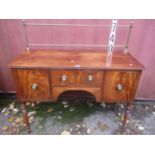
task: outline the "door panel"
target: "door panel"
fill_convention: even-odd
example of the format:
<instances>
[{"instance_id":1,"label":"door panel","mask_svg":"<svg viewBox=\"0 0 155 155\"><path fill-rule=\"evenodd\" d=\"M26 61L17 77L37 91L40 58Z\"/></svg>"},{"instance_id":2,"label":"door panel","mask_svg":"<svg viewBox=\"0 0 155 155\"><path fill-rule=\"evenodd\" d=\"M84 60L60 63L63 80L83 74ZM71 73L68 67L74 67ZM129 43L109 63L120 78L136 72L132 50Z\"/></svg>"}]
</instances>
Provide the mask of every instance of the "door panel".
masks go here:
<instances>
[{"instance_id":1,"label":"door panel","mask_svg":"<svg viewBox=\"0 0 155 155\"><path fill-rule=\"evenodd\" d=\"M26 69L18 69L17 72L19 83L20 89L23 97L27 100L48 100L50 97L49 82L48 75L48 71L44 70L30 69L24 70Z\"/></svg>"}]
</instances>

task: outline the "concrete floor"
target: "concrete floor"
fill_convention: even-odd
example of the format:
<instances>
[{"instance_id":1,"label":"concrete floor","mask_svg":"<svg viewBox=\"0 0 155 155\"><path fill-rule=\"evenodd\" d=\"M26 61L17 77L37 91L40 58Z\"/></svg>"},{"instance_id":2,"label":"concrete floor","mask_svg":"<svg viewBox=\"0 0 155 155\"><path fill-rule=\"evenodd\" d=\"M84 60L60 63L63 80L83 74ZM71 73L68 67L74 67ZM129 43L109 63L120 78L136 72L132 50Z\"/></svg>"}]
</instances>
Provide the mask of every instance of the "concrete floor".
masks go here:
<instances>
[{"instance_id":1,"label":"concrete floor","mask_svg":"<svg viewBox=\"0 0 155 155\"><path fill-rule=\"evenodd\" d=\"M28 103L27 107L30 120L31 123L32 135L58 135L62 134L83 135L115 135L122 134L133 135L137 134L144 135L155 135L155 102L145 102L135 101L132 109L130 114L126 129L123 133L120 130L121 120L123 115L124 109L123 104L119 104L114 106L104 104L100 105L96 103L80 101L77 101L68 103L67 102L47 103L41 103L35 106ZM19 105L15 97L5 97L2 102L3 102L3 106L1 107L0 120L0 134L28 134L22 120L22 115L19 109Z\"/></svg>"}]
</instances>

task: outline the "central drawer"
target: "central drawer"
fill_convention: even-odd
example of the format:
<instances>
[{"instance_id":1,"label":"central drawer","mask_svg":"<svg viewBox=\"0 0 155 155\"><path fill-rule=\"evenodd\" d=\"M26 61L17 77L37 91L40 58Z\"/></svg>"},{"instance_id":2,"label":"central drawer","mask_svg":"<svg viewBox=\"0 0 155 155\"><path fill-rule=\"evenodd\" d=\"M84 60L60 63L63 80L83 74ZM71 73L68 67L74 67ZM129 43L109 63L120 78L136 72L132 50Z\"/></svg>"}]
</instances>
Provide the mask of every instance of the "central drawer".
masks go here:
<instances>
[{"instance_id":1,"label":"central drawer","mask_svg":"<svg viewBox=\"0 0 155 155\"><path fill-rule=\"evenodd\" d=\"M104 74L100 71L84 70L53 70L52 72L51 70L52 86L58 86L79 87L100 87L102 82L102 74Z\"/></svg>"}]
</instances>

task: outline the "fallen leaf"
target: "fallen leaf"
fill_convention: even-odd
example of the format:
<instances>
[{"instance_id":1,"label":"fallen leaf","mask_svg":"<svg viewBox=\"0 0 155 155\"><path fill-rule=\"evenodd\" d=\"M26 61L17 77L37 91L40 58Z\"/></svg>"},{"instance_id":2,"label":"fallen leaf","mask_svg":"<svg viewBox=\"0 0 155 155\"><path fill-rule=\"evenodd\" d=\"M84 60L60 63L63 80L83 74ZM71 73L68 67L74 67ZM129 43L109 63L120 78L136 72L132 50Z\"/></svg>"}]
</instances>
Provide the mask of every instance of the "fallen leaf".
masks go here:
<instances>
[{"instance_id":1,"label":"fallen leaf","mask_svg":"<svg viewBox=\"0 0 155 155\"><path fill-rule=\"evenodd\" d=\"M103 103L101 103L101 105L104 109L106 106L106 105L103 101Z\"/></svg>"},{"instance_id":2,"label":"fallen leaf","mask_svg":"<svg viewBox=\"0 0 155 155\"><path fill-rule=\"evenodd\" d=\"M81 126L78 124L76 124L76 128L79 129Z\"/></svg>"},{"instance_id":3,"label":"fallen leaf","mask_svg":"<svg viewBox=\"0 0 155 155\"><path fill-rule=\"evenodd\" d=\"M124 105L122 104L120 104L120 106L123 110L124 109Z\"/></svg>"},{"instance_id":4,"label":"fallen leaf","mask_svg":"<svg viewBox=\"0 0 155 155\"><path fill-rule=\"evenodd\" d=\"M68 104L68 102L66 101L62 101L63 106L64 105Z\"/></svg>"},{"instance_id":5,"label":"fallen leaf","mask_svg":"<svg viewBox=\"0 0 155 155\"><path fill-rule=\"evenodd\" d=\"M41 117L40 116L39 121L42 121L44 119Z\"/></svg>"},{"instance_id":6,"label":"fallen leaf","mask_svg":"<svg viewBox=\"0 0 155 155\"><path fill-rule=\"evenodd\" d=\"M121 116L121 113L118 113L118 116Z\"/></svg>"},{"instance_id":7,"label":"fallen leaf","mask_svg":"<svg viewBox=\"0 0 155 155\"><path fill-rule=\"evenodd\" d=\"M91 130L89 127L87 130L88 135L89 133L90 135Z\"/></svg>"},{"instance_id":8,"label":"fallen leaf","mask_svg":"<svg viewBox=\"0 0 155 155\"><path fill-rule=\"evenodd\" d=\"M63 117L61 116L57 116L58 119L61 119Z\"/></svg>"},{"instance_id":9,"label":"fallen leaf","mask_svg":"<svg viewBox=\"0 0 155 155\"><path fill-rule=\"evenodd\" d=\"M35 103L33 103L32 102L31 107L35 107Z\"/></svg>"},{"instance_id":10,"label":"fallen leaf","mask_svg":"<svg viewBox=\"0 0 155 155\"><path fill-rule=\"evenodd\" d=\"M3 126L2 129L4 131L8 130L10 128L7 126Z\"/></svg>"},{"instance_id":11,"label":"fallen leaf","mask_svg":"<svg viewBox=\"0 0 155 155\"><path fill-rule=\"evenodd\" d=\"M142 131L143 130L145 129L144 126L141 125L137 128Z\"/></svg>"},{"instance_id":12,"label":"fallen leaf","mask_svg":"<svg viewBox=\"0 0 155 155\"><path fill-rule=\"evenodd\" d=\"M39 125L39 129L42 129L44 127L41 125Z\"/></svg>"},{"instance_id":13,"label":"fallen leaf","mask_svg":"<svg viewBox=\"0 0 155 155\"><path fill-rule=\"evenodd\" d=\"M64 130L61 134L62 135L71 135L69 131Z\"/></svg>"},{"instance_id":14,"label":"fallen leaf","mask_svg":"<svg viewBox=\"0 0 155 155\"><path fill-rule=\"evenodd\" d=\"M7 111L3 114L6 116L11 113L8 111Z\"/></svg>"},{"instance_id":15,"label":"fallen leaf","mask_svg":"<svg viewBox=\"0 0 155 155\"><path fill-rule=\"evenodd\" d=\"M74 106L73 108L72 106L69 111L71 112L75 110Z\"/></svg>"},{"instance_id":16,"label":"fallen leaf","mask_svg":"<svg viewBox=\"0 0 155 155\"><path fill-rule=\"evenodd\" d=\"M97 124L98 127L103 131L109 129L108 125L105 123L99 121Z\"/></svg>"},{"instance_id":17,"label":"fallen leaf","mask_svg":"<svg viewBox=\"0 0 155 155\"><path fill-rule=\"evenodd\" d=\"M49 113L53 112L54 109L52 108L50 108L46 111Z\"/></svg>"},{"instance_id":18,"label":"fallen leaf","mask_svg":"<svg viewBox=\"0 0 155 155\"><path fill-rule=\"evenodd\" d=\"M66 104L65 106L64 104L64 108L66 108L70 106Z\"/></svg>"},{"instance_id":19,"label":"fallen leaf","mask_svg":"<svg viewBox=\"0 0 155 155\"><path fill-rule=\"evenodd\" d=\"M7 110L7 108L4 108L1 112L3 115Z\"/></svg>"},{"instance_id":20,"label":"fallen leaf","mask_svg":"<svg viewBox=\"0 0 155 155\"><path fill-rule=\"evenodd\" d=\"M84 124L82 124L82 127L85 128L87 126Z\"/></svg>"},{"instance_id":21,"label":"fallen leaf","mask_svg":"<svg viewBox=\"0 0 155 155\"><path fill-rule=\"evenodd\" d=\"M9 105L9 109L13 110L15 107L15 102L14 102Z\"/></svg>"},{"instance_id":22,"label":"fallen leaf","mask_svg":"<svg viewBox=\"0 0 155 155\"><path fill-rule=\"evenodd\" d=\"M19 113L19 109L15 108L14 107L13 111L15 115L18 111Z\"/></svg>"},{"instance_id":23,"label":"fallen leaf","mask_svg":"<svg viewBox=\"0 0 155 155\"><path fill-rule=\"evenodd\" d=\"M89 101L88 100L87 105L91 108L93 105L93 103Z\"/></svg>"},{"instance_id":24,"label":"fallen leaf","mask_svg":"<svg viewBox=\"0 0 155 155\"><path fill-rule=\"evenodd\" d=\"M29 102L27 102L26 105L28 106L32 103Z\"/></svg>"},{"instance_id":25,"label":"fallen leaf","mask_svg":"<svg viewBox=\"0 0 155 155\"><path fill-rule=\"evenodd\" d=\"M16 118L15 122L18 123L22 122L23 120L23 118L19 117L17 118Z\"/></svg>"},{"instance_id":26,"label":"fallen leaf","mask_svg":"<svg viewBox=\"0 0 155 155\"><path fill-rule=\"evenodd\" d=\"M7 121L11 123L12 122L14 121L14 117L12 116L8 118Z\"/></svg>"},{"instance_id":27,"label":"fallen leaf","mask_svg":"<svg viewBox=\"0 0 155 155\"><path fill-rule=\"evenodd\" d=\"M37 113L35 112L37 111L30 111L32 112L28 112L28 115L29 117Z\"/></svg>"}]
</instances>

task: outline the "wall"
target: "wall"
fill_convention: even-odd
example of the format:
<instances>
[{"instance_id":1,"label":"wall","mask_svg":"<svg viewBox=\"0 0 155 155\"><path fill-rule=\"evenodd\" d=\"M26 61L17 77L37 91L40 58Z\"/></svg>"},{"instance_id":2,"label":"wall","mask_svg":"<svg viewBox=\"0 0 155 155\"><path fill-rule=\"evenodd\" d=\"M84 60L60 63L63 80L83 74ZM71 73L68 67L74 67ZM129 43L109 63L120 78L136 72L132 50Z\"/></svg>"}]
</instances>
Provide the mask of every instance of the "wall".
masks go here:
<instances>
[{"instance_id":1,"label":"wall","mask_svg":"<svg viewBox=\"0 0 155 155\"><path fill-rule=\"evenodd\" d=\"M138 98L155 99L155 81L154 83L155 75L154 71L155 61L155 56L154 52L155 46L154 42L155 38L155 20L119 20L119 24L127 24L131 21L135 22L131 37L129 45L129 50L132 55L142 63L145 67L145 71L143 72L139 87L136 96ZM92 44L107 44L110 28L106 28L86 27L83 28L79 27L55 27L45 28L37 27L36 29L33 27L28 27L28 33L31 42L42 43L69 43L76 44L74 43ZM11 92L15 90L14 84L12 78L10 71L7 66L11 60L25 51L24 40L24 33L22 24L22 20L0 20L0 90L4 92ZM52 23L68 23L99 24L111 24L111 20L83 20L78 19L74 20L27 20L31 22ZM126 39L127 29L121 29L117 28L116 44L124 44ZM52 47L57 49L62 49L62 47ZM67 47L64 49L71 49L71 47ZM116 51L121 49L115 48L115 52ZM37 47L32 47L33 49L37 49ZM80 47L74 48L79 49ZM90 49L95 49L91 47ZM51 47L47 47L48 49Z\"/></svg>"}]
</instances>

